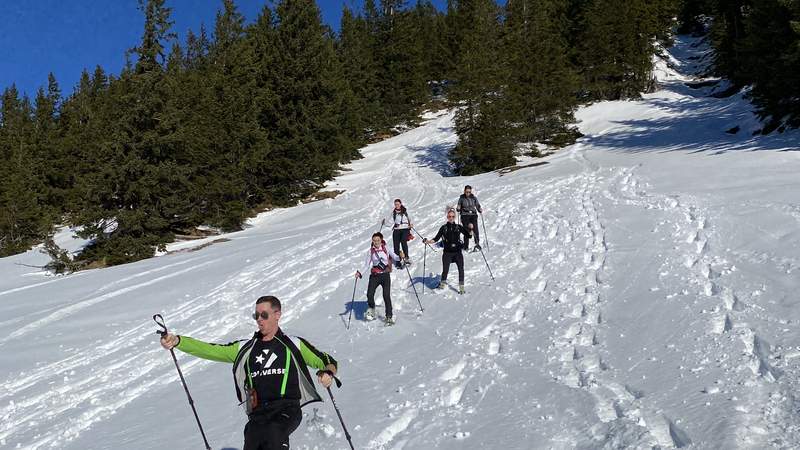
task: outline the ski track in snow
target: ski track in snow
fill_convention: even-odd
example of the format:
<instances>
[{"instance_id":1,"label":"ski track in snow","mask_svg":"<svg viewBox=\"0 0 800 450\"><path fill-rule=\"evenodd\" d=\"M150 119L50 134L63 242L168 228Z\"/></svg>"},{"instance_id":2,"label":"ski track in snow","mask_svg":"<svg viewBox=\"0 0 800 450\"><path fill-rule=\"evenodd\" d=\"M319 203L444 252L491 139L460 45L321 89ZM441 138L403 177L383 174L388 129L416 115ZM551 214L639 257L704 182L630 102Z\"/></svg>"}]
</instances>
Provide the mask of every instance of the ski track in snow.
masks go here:
<instances>
[{"instance_id":1,"label":"ski track in snow","mask_svg":"<svg viewBox=\"0 0 800 450\"><path fill-rule=\"evenodd\" d=\"M747 321L750 309L736 290L725 283L726 278L737 270L731 262L732 255L717 251L713 241L715 234L712 219L708 210L699 206L697 199L648 194L646 184L635 175L635 168L621 170L616 177L615 186L604 194L607 198L626 202L644 209L657 209L671 212L672 218L661 225L671 222L675 230L675 248L683 248L684 253L673 261L675 267L682 266L688 272L683 279L689 281L681 295L695 291L700 298L705 297L708 301L702 312L708 312L707 333L711 339L701 345L705 347L695 352L705 355L696 371L703 371L710 357L717 357L727 372L741 372L745 367L744 376L738 378L738 383L744 387L743 398L731 397L738 404L733 408L740 413L734 435L728 445L756 448L771 446L779 448L789 448L797 437L797 423L786 427L785 416L797 401L785 386L771 387L782 372L771 364L776 359L770 352L770 346ZM692 441L681 428L665 417L666 427L654 433L657 445L669 447L686 447ZM720 393L720 387L712 386L703 390L708 394ZM738 354L738 360L729 361L729 356Z\"/></svg>"},{"instance_id":2,"label":"ski track in snow","mask_svg":"<svg viewBox=\"0 0 800 450\"><path fill-rule=\"evenodd\" d=\"M730 239L725 210L706 196L661 189L643 158L613 158L590 142L626 127L615 122L591 124L593 134L547 160L549 165L498 176L492 173L466 178L441 176L447 151L455 142L452 112L431 116L423 126L364 149L364 156L328 186L346 191L337 198L265 214L228 242L196 253L173 255L120 268L113 280L96 270L53 280L4 285L0 302L59 295L58 286L70 285L78 293L40 311L24 311L1 322L0 352L10 353L44 335L54 341L65 334L86 333L88 342L66 341L32 365L0 372L0 447L34 449L107 445L118 440L96 431L145 399L152 401L178 389L174 369L156 342L149 314L163 312L172 330L216 343L249 336L253 328L246 318L254 298L269 292L284 300L283 328L311 334L342 361L343 390L335 391L358 449L454 448L794 448L800 440L798 402L800 347L774 343L778 329L797 325L768 309L778 288L746 277L744 266L768 265L789 278L800 262L771 250L740 249ZM430 238L444 221L443 205L452 204L465 183L474 184L484 207L488 236L480 237L496 280L492 283L480 253L465 253L467 294L455 293L457 270L451 266L449 289L435 291L428 289L440 272L440 252L426 251L426 271L422 272L423 246L416 240L410 243L414 266L392 274L392 299L398 323L393 328L354 317L350 331L344 331L353 285L352 274L364 261L369 238L398 196L402 197L419 232ZM657 306L696 329L676 329L655 358L620 344L622 303L631 295L637 295L639 318ZM614 269L643 250L626 248L614 210L656 221L651 233L660 261L648 261L649 271L631 276ZM327 405L306 407L304 424L293 436L293 446L308 449L345 447L337 417ZM680 374L675 386L702 384L702 391L656 386L632 375L660 358ZM214 364L178 355L187 380L229 385L208 368ZM789 201L742 202L743 206L766 209L800 225L800 206ZM230 418L232 399L225 397L208 413L235 429L242 420ZM107 317L90 318L94 310L112 308L121 317L101 334L84 328L101 325ZM779 248L792 233L776 231L759 234L773 248ZM180 436L165 436L154 429L152 440L187 449ZM655 272L649 297L642 296L639 278ZM213 444L225 439L238 446L239 433L209 436ZM632 104L661 112L658 98ZM355 301L364 305L366 282L358 282ZM195 424L181 415L180 429L195 434ZM414 289L421 295L424 282L424 313L420 313ZM685 81L693 78L669 71L665 76ZM52 324L61 324L57 334L47 335ZM391 229L384 227L387 241L391 246ZM187 408L158 402L161 408ZM657 367L645 375L658 379ZM380 292L375 298L382 315Z\"/></svg>"}]
</instances>

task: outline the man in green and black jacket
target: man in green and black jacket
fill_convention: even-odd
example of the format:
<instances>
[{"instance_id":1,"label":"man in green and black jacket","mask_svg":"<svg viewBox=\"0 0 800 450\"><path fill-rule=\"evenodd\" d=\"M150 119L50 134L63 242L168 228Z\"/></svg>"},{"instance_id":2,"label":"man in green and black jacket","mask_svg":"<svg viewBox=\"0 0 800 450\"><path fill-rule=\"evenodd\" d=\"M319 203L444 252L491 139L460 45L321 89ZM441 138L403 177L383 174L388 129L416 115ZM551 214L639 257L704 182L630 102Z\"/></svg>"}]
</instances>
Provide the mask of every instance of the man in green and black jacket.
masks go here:
<instances>
[{"instance_id":1,"label":"man in green and black jacket","mask_svg":"<svg viewBox=\"0 0 800 450\"><path fill-rule=\"evenodd\" d=\"M289 436L299 425L302 419L301 407L310 402L323 401L315 388L307 366L315 368L320 383L327 388L331 385L338 368L337 361L328 354L318 350L303 338L287 336L280 328L281 304L275 296L263 296L257 300L253 316L259 328L252 338L224 344L206 343L190 337L167 334L161 338L161 345L167 349L176 348L186 353L208 360L232 363L237 397L245 407L249 420L244 431L244 450L281 450L289 448Z\"/></svg>"}]
</instances>

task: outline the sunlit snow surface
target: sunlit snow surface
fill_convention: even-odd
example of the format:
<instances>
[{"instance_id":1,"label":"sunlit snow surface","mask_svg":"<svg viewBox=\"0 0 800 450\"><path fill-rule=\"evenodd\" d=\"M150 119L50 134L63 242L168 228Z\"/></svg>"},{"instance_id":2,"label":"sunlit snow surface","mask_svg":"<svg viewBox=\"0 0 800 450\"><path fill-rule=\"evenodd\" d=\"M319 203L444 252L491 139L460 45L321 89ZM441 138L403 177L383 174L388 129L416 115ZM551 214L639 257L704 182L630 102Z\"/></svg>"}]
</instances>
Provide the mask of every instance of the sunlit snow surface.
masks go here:
<instances>
[{"instance_id":1,"label":"sunlit snow surface","mask_svg":"<svg viewBox=\"0 0 800 450\"><path fill-rule=\"evenodd\" d=\"M637 102L603 102L578 111L583 139L537 166L499 176L449 177L446 154L456 140L451 112L432 113L421 127L362 150L365 159L354 162L328 188L346 190L336 198L260 215L247 229L199 251L186 250L205 241L170 246L176 252L133 264L56 278L24 265L40 265L47 260L36 250L0 262L0 449L201 449L203 444L169 355L158 346L152 314L162 313L174 331L217 343L250 336L255 328L248 315L257 296L273 293L284 301L283 329L303 336L339 358L344 387L333 391L358 449L719 448L796 448L800 442L798 390L800 350L800 155L797 132L755 138L751 106L739 95L724 99L708 97L715 87L692 89L685 84L708 57L696 41L680 37L668 58L655 62L661 89ZM362 265L369 239L397 196L403 199L419 232L430 237L444 220L444 206L454 203L464 184L472 184L483 205L489 242L483 245L496 280L492 283L480 253L467 253L467 294L430 290L441 267L438 254L425 254L427 274L423 274L423 247L418 239L411 242L412 276L426 311L421 315L406 271L392 273L397 326L363 322L366 282L358 284L352 327L346 330L354 271ZM236 404L229 366L178 355L212 448L241 448L245 417ZM330 401L306 406L304 422L292 437L293 449L348 448ZM725 133L738 124L738 134Z\"/></svg>"}]
</instances>

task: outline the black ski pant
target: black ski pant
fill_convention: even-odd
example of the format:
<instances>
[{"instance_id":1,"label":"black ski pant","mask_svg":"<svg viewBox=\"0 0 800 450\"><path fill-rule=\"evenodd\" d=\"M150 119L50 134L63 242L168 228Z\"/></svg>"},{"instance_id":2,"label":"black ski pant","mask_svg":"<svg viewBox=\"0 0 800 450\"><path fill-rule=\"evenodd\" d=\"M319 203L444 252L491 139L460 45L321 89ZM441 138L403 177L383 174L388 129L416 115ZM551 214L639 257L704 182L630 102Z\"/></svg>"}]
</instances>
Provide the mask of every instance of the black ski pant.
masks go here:
<instances>
[{"instance_id":1,"label":"black ski pant","mask_svg":"<svg viewBox=\"0 0 800 450\"><path fill-rule=\"evenodd\" d=\"M457 266L459 274L459 284L463 286L465 277L464 274L464 261L462 251L452 252L451 253L445 252L442 253L442 263L443 267L441 277L441 281L446 281L448 276L450 264L453 262L455 262Z\"/></svg>"},{"instance_id":2,"label":"black ski pant","mask_svg":"<svg viewBox=\"0 0 800 450\"><path fill-rule=\"evenodd\" d=\"M302 421L302 414L299 401L279 400L266 406L264 410L251 414L244 430L244 443L243 450L284 450L289 449L289 435L296 430Z\"/></svg>"},{"instance_id":3,"label":"black ski pant","mask_svg":"<svg viewBox=\"0 0 800 450\"><path fill-rule=\"evenodd\" d=\"M392 307L390 295L391 278L389 272L382 272L384 273L370 274L367 292L367 296L368 306L371 308L375 308L374 295L378 286L382 287L382 292L385 308L387 318L392 316Z\"/></svg>"},{"instance_id":4,"label":"black ski pant","mask_svg":"<svg viewBox=\"0 0 800 450\"><path fill-rule=\"evenodd\" d=\"M408 249L408 236L410 232L410 229L394 229L393 232L393 245L395 254L400 255L400 251L401 245L404 254L407 258L409 256Z\"/></svg>"},{"instance_id":5,"label":"black ski pant","mask_svg":"<svg viewBox=\"0 0 800 450\"><path fill-rule=\"evenodd\" d=\"M462 224L469 232L469 225L472 224L473 225L472 232L476 245L480 244L479 234L478 219L478 215L473 215L461 214L461 220ZM469 234L465 238L465 249L469 244Z\"/></svg>"}]
</instances>

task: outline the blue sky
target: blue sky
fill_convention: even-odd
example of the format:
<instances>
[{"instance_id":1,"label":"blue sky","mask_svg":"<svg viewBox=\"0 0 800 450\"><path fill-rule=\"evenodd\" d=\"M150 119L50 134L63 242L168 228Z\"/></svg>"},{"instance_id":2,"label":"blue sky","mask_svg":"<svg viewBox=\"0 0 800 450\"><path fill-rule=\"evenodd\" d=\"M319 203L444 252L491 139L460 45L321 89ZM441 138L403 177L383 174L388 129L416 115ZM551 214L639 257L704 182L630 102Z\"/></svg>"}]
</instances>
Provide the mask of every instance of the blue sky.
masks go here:
<instances>
[{"instance_id":1,"label":"blue sky","mask_svg":"<svg viewBox=\"0 0 800 450\"><path fill-rule=\"evenodd\" d=\"M109 73L119 73L124 64L124 51L136 45L141 34L143 19L137 8L137 0L27 0L4 2L3 9L5 15L0 33L0 91L15 82L18 89L32 97L40 86L46 85L48 72L54 72L64 94L72 92L84 67L92 71L98 63ZM197 31L202 22L212 30L215 14L222 0L167 0L167 5L173 8L174 29L182 40L189 29ZM338 30L343 5L359 7L363 0L318 0L325 22ZM253 21L267 0L236 0L237 6L249 21ZM433 0L434 4L441 8L447 0ZM415 4L416 0L409 0L408 4Z\"/></svg>"}]
</instances>

